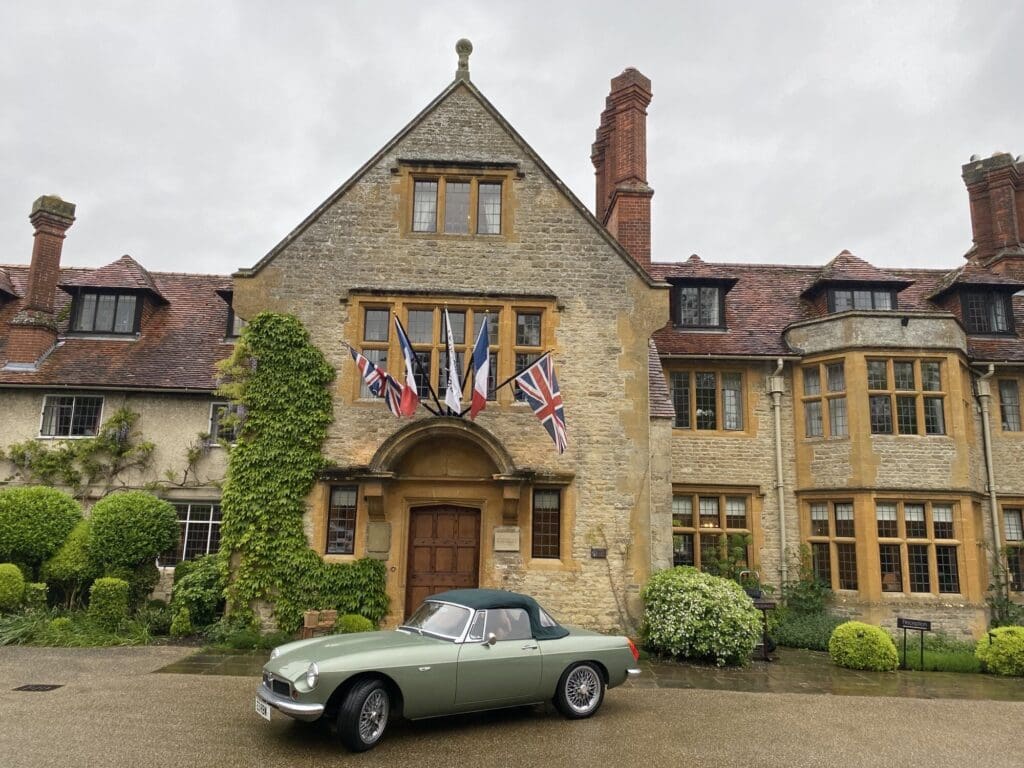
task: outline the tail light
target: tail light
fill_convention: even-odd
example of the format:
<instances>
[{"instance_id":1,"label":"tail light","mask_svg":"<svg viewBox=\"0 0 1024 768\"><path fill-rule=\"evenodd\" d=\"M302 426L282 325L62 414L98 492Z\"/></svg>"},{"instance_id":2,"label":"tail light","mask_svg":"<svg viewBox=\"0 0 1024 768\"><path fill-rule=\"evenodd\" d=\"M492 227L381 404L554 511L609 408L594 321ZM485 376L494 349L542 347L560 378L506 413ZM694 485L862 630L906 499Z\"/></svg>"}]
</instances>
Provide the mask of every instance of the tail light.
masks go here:
<instances>
[{"instance_id":1,"label":"tail light","mask_svg":"<svg viewBox=\"0 0 1024 768\"><path fill-rule=\"evenodd\" d=\"M627 638L628 645L631 652L633 656L635 661L639 661L639 651L634 643L631 639Z\"/></svg>"}]
</instances>

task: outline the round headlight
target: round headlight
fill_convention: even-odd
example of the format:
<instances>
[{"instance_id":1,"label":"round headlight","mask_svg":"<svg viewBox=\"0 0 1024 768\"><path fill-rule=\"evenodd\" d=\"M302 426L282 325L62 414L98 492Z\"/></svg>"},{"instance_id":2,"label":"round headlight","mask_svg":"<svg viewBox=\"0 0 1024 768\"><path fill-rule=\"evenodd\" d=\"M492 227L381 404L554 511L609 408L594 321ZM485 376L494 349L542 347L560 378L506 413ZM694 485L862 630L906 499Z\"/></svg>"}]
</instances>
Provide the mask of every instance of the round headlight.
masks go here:
<instances>
[{"instance_id":1,"label":"round headlight","mask_svg":"<svg viewBox=\"0 0 1024 768\"><path fill-rule=\"evenodd\" d=\"M280 655L280 647L276 647L272 649L269 659L270 658L272 660L276 658Z\"/></svg>"},{"instance_id":2,"label":"round headlight","mask_svg":"<svg viewBox=\"0 0 1024 768\"><path fill-rule=\"evenodd\" d=\"M319 669L317 664L313 661L308 667L305 675L307 686L311 689L315 688L317 684L319 675Z\"/></svg>"}]
</instances>

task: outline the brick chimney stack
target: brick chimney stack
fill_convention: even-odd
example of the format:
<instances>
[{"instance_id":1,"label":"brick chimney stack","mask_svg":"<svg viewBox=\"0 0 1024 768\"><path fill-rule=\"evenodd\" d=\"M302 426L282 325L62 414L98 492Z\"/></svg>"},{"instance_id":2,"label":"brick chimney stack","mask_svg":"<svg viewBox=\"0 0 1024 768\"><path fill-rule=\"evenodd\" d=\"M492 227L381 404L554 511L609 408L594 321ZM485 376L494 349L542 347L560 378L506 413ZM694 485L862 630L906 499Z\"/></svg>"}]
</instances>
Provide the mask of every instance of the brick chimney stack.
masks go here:
<instances>
[{"instance_id":1,"label":"brick chimney stack","mask_svg":"<svg viewBox=\"0 0 1024 768\"><path fill-rule=\"evenodd\" d=\"M12 321L7 348L7 368L32 370L57 341L57 326L54 311L54 299L59 277L61 252L66 231L74 222L75 205L55 196L43 196L35 201L29 218L35 229L33 251L22 308Z\"/></svg>"},{"instance_id":2,"label":"brick chimney stack","mask_svg":"<svg viewBox=\"0 0 1024 768\"><path fill-rule=\"evenodd\" d=\"M652 98L651 81L635 69L629 68L611 80L611 88L592 149L596 180L596 216L628 252L645 268L651 264L651 199L654 191L647 185L646 142L646 126L647 108Z\"/></svg>"},{"instance_id":3,"label":"brick chimney stack","mask_svg":"<svg viewBox=\"0 0 1024 768\"><path fill-rule=\"evenodd\" d=\"M1019 157L1015 160L1009 153L998 152L985 160L973 155L971 161L962 167L962 175L968 192L974 245L965 257L992 268L996 272L1024 280L1024 175L1024 161Z\"/></svg>"}]
</instances>

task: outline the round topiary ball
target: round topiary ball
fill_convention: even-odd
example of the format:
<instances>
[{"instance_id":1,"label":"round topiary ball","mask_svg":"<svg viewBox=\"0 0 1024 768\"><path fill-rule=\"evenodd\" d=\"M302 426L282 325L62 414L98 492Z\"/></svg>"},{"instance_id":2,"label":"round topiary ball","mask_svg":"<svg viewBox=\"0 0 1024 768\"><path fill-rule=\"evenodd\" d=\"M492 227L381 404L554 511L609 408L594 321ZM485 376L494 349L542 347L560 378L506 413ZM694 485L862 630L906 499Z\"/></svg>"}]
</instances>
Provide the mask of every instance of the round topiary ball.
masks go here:
<instances>
[{"instance_id":1,"label":"round topiary ball","mask_svg":"<svg viewBox=\"0 0 1024 768\"><path fill-rule=\"evenodd\" d=\"M692 568L683 566L654 573L642 592L645 608L642 630L645 645L653 651L675 657L712 661L718 666L746 664L762 632L762 613L755 608L751 599L740 586L731 580L702 573Z\"/></svg>"},{"instance_id":2,"label":"round topiary ball","mask_svg":"<svg viewBox=\"0 0 1024 768\"><path fill-rule=\"evenodd\" d=\"M82 512L78 503L68 495L55 489L40 486L10 488L0 491L0 561L12 561L25 564L34 569L53 554L59 548L82 517Z\"/></svg>"},{"instance_id":3,"label":"round topiary ball","mask_svg":"<svg viewBox=\"0 0 1024 768\"><path fill-rule=\"evenodd\" d=\"M21 571L16 565L9 563L2 563L0 567L0 612L10 612L16 610L21 604L25 588L25 580Z\"/></svg>"},{"instance_id":4,"label":"round topiary ball","mask_svg":"<svg viewBox=\"0 0 1024 768\"><path fill-rule=\"evenodd\" d=\"M337 618L335 625L335 632L341 634L367 632L375 631L376 627L372 621L358 614L345 614Z\"/></svg>"},{"instance_id":5,"label":"round topiary ball","mask_svg":"<svg viewBox=\"0 0 1024 768\"><path fill-rule=\"evenodd\" d=\"M111 632L116 631L122 621L128 617L129 611L129 584L122 579L105 577L96 580L90 590L90 598L88 612L89 617L101 628Z\"/></svg>"},{"instance_id":6,"label":"round topiary ball","mask_svg":"<svg viewBox=\"0 0 1024 768\"><path fill-rule=\"evenodd\" d=\"M976 658L983 664L986 671L994 674L1008 676L1024 676L1024 626L1007 626L993 629L978 641L975 651Z\"/></svg>"},{"instance_id":7,"label":"round topiary ball","mask_svg":"<svg viewBox=\"0 0 1024 768\"><path fill-rule=\"evenodd\" d=\"M831 636L828 647L831 659L836 665L852 669L876 671L892 671L896 669L899 661L897 650L891 636L882 628L856 621L849 621L835 628Z\"/></svg>"},{"instance_id":8,"label":"round topiary ball","mask_svg":"<svg viewBox=\"0 0 1024 768\"><path fill-rule=\"evenodd\" d=\"M126 491L108 496L96 503L90 514L91 537L89 544L89 557L105 571L123 568L132 569L155 558L177 544L179 535L177 516L171 504L148 493L140 491Z\"/></svg>"}]
</instances>

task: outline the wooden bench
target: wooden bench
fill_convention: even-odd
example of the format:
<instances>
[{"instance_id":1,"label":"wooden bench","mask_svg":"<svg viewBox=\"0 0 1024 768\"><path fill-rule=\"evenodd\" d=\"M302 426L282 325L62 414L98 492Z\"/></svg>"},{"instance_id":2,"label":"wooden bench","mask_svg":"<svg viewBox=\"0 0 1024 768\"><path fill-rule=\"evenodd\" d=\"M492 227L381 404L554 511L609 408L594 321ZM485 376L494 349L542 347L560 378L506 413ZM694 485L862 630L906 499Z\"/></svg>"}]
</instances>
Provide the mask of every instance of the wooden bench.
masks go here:
<instances>
[{"instance_id":1,"label":"wooden bench","mask_svg":"<svg viewBox=\"0 0 1024 768\"><path fill-rule=\"evenodd\" d=\"M318 636L330 634L334 631L335 624L337 620L338 614L337 610L312 610L304 612L304 621L301 633L301 639L306 639Z\"/></svg>"}]
</instances>

